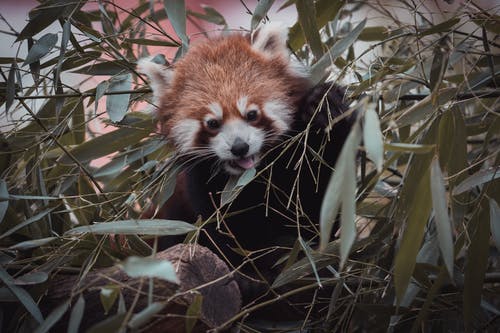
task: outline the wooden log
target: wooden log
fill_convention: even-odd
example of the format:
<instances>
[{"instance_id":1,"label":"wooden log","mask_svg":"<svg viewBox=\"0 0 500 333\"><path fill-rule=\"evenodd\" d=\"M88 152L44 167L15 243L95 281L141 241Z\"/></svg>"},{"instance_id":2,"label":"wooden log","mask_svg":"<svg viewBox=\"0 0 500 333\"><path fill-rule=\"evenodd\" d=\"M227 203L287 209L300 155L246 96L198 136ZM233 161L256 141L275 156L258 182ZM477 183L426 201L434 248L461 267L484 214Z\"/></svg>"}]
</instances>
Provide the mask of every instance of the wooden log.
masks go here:
<instances>
[{"instance_id":1,"label":"wooden log","mask_svg":"<svg viewBox=\"0 0 500 333\"><path fill-rule=\"evenodd\" d=\"M233 279L226 264L207 248L194 245L179 244L157 254L157 258L168 260L174 264L179 281L179 285L159 279L154 279L154 302L164 302L167 306L142 327L145 332L186 332L186 311L198 295L202 295L202 305L193 332L205 332L211 329L217 328L239 312L241 307L241 295L237 284ZM113 285L119 287L124 299L127 311L135 303L133 313L137 313L147 307L148 303L149 278L132 278L116 267L95 270L90 272L80 283L77 276L66 276L58 279L54 279L42 304L42 310L47 314L54 308L71 297L73 305L80 294L84 296L85 302L85 310L80 329L82 331L116 315L118 306L116 302L106 316L100 297L100 291L102 287ZM53 331L66 331L69 319L68 313L58 324Z\"/></svg>"}]
</instances>

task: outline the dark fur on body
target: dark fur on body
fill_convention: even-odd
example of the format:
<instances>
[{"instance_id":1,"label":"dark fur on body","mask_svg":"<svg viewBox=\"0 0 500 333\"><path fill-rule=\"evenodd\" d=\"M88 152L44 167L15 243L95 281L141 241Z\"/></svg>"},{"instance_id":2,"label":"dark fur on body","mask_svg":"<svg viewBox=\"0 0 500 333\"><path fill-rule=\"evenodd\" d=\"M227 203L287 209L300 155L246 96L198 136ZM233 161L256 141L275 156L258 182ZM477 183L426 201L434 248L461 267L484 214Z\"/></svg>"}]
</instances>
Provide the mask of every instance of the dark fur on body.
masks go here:
<instances>
[{"instance_id":1,"label":"dark fur on body","mask_svg":"<svg viewBox=\"0 0 500 333\"><path fill-rule=\"evenodd\" d=\"M228 217L222 216L223 222L218 230L216 221L205 226L206 234L202 232L198 241L229 261L233 267L238 267L246 258L232 249L241 246L244 250L257 251L251 256L254 266L247 263L240 271L251 277L263 277L268 280L263 285L271 284L280 271L280 267L273 267L277 260L291 248L299 235L306 241L312 241L312 245L317 244L317 228L322 199L336 161L354 120L354 116L347 116L343 113L347 110L344 100L344 89L330 83L324 83L312 88L302 99L292 127L281 143L270 149L257 168L257 172L266 169L261 175L245 186L239 195L230 205L229 212L240 212ZM215 159L194 161L180 174L175 194L160 212L160 217L194 222L199 214L205 220L215 212L214 204L220 205L220 194L230 177L221 171L213 176ZM308 135L306 154L308 161L304 159L301 167L297 168L297 162L304 150L305 136L285 149L290 138L305 130L309 123L310 127ZM240 285L245 302L255 297L256 288L240 280ZM330 123L335 124L327 134L324 130ZM297 187L299 191L298 200L302 209L296 209L297 195ZM162 244L167 247L172 244L172 238ZM287 207L290 194L293 195L289 209ZM320 161L313 154L319 154L324 160ZM223 208L219 211L223 214L227 210ZM262 273L256 274L255 267ZM260 287L262 292L268 287ZM298 176L299 182L293 185ZM268 190L269 197L265 198Z\"/></svg>"}]
</instances>

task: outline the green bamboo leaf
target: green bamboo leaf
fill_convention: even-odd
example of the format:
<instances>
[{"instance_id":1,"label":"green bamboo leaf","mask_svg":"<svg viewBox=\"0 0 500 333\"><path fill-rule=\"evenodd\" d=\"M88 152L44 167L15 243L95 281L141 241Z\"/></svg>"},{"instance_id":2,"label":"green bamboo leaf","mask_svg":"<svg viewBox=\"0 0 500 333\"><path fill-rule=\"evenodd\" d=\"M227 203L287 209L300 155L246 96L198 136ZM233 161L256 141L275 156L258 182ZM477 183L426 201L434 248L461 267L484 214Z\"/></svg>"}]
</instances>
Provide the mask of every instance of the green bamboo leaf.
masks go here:
<instances>
[{"instance_id":1,"label":"green bamboo leaf","mask_svg":"<svg viewBox=\"0 0 500 333\"><path fill-rule=\"evenodd\" d=\"M364 118L363 135L363 140L367 155L374 163L378 172L382 171L384 160L384 147L383 138L380 126L380 122L377 112L372 108L368 108L365 112Z\"/></svg>"},{"instance_id":2,"label":"green bamboo leaf","mask_svg":"<svg viewBox=\"0 0 500 333\"><path fill-rule=\"evenodd\" d=\"M441 40L434 48L433 56L433 60L431 65L429 82L430 86L430 90L433 92L437 91L446 72L448 61L449 52L448 52L445 40Z\"/></svg>"},{"instance_id":3,"label":"green bamboo leaf","mask_svg":"<svg viewBox=\"0 0 500 333\"><path fill-rule=\"evenodd\" d=\"M334 1L328 0L319 0L315 2L316 12L316 26L320 28L324 27L327 23L335 19L339 14L341 9L346 2L347 1L341 0ZM297 50L301 48L305 41L304 35L299 22L297 22L290 28L289 35L289 42L290 46L293 50Z\"/></svg>"},{"instance_id":4,"label":"green bamboo leaf","mask_svg":"<svg viewBox=\"0 0 500 333\"><path fill-rule=\"evenodd\" d=\"M403 299L415 267L416 257L420 248L425 230L429 217L431 209L430 176L430 168L427 166L424 176L419 179L419 183L415 189L415 196L410 208L406 225L397 255L396 255L394 267L394 275L396 294L399 303Z\"/></svg>"},{"instance_id":5,"label":"green bamboo leaf","mask_svg":"<svg viewBox=\"0 0 500 333\"><path fill-rule=\"evenodd\" d=\"M446 190L438 159L434 158L431 164L430 183L433 206L438 239L443 260L448 271L449 276L453 277L454 254L453 235L451 224L451 221L448 214L448 204L446 198Z\"/></svg>"},{"instance_id":6,"label":"green bamboo leaf","mask_svg":"<svg viewBox=\"0 0 500 333\"><path fill-rule=\"evenodd\" d=\"M102 333L117 332L121 332L123 322L127 317L127 313L121 313L123 314L118 314L101 321L97 323L91 327L85 332L87 333Z\"/></svg>"},{"instance_id":7,"label":"green bamboo leaf","mask_svg":"<svg viewBox=\"0 0 500 333\"><path fill-rule=\"evenodd\" d=\"M347 186L351 186L352 182L352 171L355 170L355 158L358 146L361 140L361 130L358 122L353 127L342 149L339 157L336 163L335 171L331 177L323 198L320 214L320 231L321 233L320 248L324 250L331 236L331 231L334 224L342 201L345 200L354 200L354 198L348 198L338 189L343 189L346 181L348 182ZM346 252L352 244L352 232L349 232L349 226L343 241L343 254L346 255ZM346 224L350 223L346 220ZM351 168L351 171L346 169Z\"/></svg>"},{"instance_id":8,"label":"green bamboo leaf","mask_svg":"<svg viewBox=\"0 0 500 333\"><path fill-rule=\"evenodd\" d=\"M455 118L453 113L459 110L452 108L442 114L439 124L438 141L438 146L439 160L440 164L443 169L448 166L453 157L452 153L455 145L449 143L456 141L455 134L459 135L455 129Z\"/></svg>"},{"instance_id":9,"label":"green bamboo leaf","mask_svg":"<svg viewBox=\"0 0 500 333\"><path fill-rule=\"evenodd\" d=\"M78 333L80 324L84 314L85 306L85 301L82 295L80 295L77 301L73 306L73 308L70 315L67 333Z\"/></svg>"},{"instance_id":10,"label":"green bamboo leaf","mask_svg":"<svg viewBox=\"0 0 500 333\"><path fill-rule=\"evenodd\" d=\"M106 315L107 315L113 306L120 293L120 289L119 286L115 285L109 285L100 288L100 293L99 295L100 301L104 309L105 316Z\"/></svg>"},{"instance_id":11,"label":"green bamboo leaf","mask_svg":"<svg viewBox=\"0 0 500 333\"><path fill-rule=\"evenodd\" d=\"M381 41L389 37L390 33L387 27L379 26L373 26L371 27L367 27L363 29L358 38L359 40L364 41Z\"/></svg>"},{"instance_id":12,"label":"green bamboo leaf","mask_svg":"<svg viewBox=\"0 0 500 333\"><path fill-rule=\"evenodd\" d=\"M27 219L23 222L21 223L16 225L1 235L0 234L0 239L1 239L8 236L25 227L33 223L38 221L49 214L49 213L55 209L55 207L53 208L47 209Z\"/></svg>"},{"instance_id":13,"label":"green bamboo leaf","mask_svg":"<svg viewBox=\"0 0 500 333\"><path fill-rule=\"evenodd\" d=\"M183 47L187 48L189 41L186 32L186 9L184 0L164 0L164 6L169 20L176 33L181 40Z\"/></svg>"},{"instance_id":14,"label":"green bamboo leaf","mask_svg":"<svg viewBox=\"0 0 500 333\"><path fill-rule=\"evenodd\" d=\"M485 183L490 182L500 177L500 169L497 165L496 167L490 167L484 170L481 170L475 173L464 180L454 188L452 194L455 196L470 190Z\"/></svg>"},{"instance_id":15,"label":"green bamboo leaf","mask_svg":"<svg viewBox=\"0 0 500 333\"><path fill-rule=\"evenodd\" d=\"M65 10L66 5L47 6L43 4L39 6L34 8L30 13L30 18L28 23L19 34L15 42L34 36L40 32L54 22L62 15Z\"/></svg>"},{"instance_id":16,"label":"green bamboo leaf","mask_svg":"<svg viewBox=\"0 0 500 333\"><path fill-rule=\"evenodd\" d=\"M42 315L37 305L34 301L30 294L23 289L14 285L12 277L8 273L1 265L0 268L0 279L14 295L23 305L26 309L38 323L42 323L44 320Z\"/></svg>"},{"instance_id":17,"label":"green bamboo leaf","mask_svg":"<svg viewBox=\"0 0 500 333\"><path fill-rule=\"evenodd\" d=\"M102 135L86 141L75 147L70 151L73 157L75 157L80 162L84 163L120 150L135 144L150 134L154 126L152 119L135 122L131 127L123 127L111 132ZM67 155L63 155L58 161L63 164L68 164L73 162L72 158Z\"/></svg>"},{"instance_id":18,"label":"green bamboo leaf","mask_svg":"<svg viewBox=\"0 0 500 333\"><path fill-rule=\"evenodd\" d=\"M9 249L14 250L19 250L24 251L30 249L36 248L47 244L51 242L56 239L58 238L56 237L46 237L48 238L44 238L33 240L24 241L16 244L9 247Z\"/></svg>"},{"instance_id":19,"label":"green bamboo leaf","mask_svg":"<svg viewBox=\"0 0 500 333\"><path fill-rule=\"evenodd\" d=\"M76 70L72 71L72 73L76 73L90 75L94 76L97 75L104 75L108 76L113 75L119 75L124 73L130 71L130 66L125 63L121 61L104 61L106 62L101 62L93 64L80 68Z\"/></svg>"},{"instance_id":20,"label":"green bamboo leaf","mask_svg":"<svg viewBox=\"0 0 500 333\"><path fill-rule=\"evenodd\" d=\"M44 56L50 52L56 44L58 40L57 34L48 33L40 38L30 49L26 58L23 64L23 66L34 63L40 60Z\"/></svg>"},{"instance_id":21,"label":"green bamboo leaf","mask_svg":"<svg viewBox=\"0 0 500 333\"><path fill-rule=\"evenodd\" d=\"M434 150L435 149L435 145L427 144L417 144L397 143L385 143L384 145L384 149L388 151L403 152L413 153L420 154L425 154L430 152Z\"/></svg>"},{"instance_id":22,"label":"green bamboo leaf","mask_svg":"<svg viewBox=\"0 0 500 333\"><path fill-rule=\"evenodd\" d=\"M152 39L140 38L127 38L129 39L125 39L125 42L133 44L143 45L154 46L175 47L179 45L170 41Z\"/></svg>"},{"instance_id":23,"label":"green bamboo leaf","mask_svg":"<svg viewBox=\"0 0 500 333\"><path fill-rule=\"evenodd\" d=\"M156 235L160 236L165 235L181 235L196 230L196 227L191 224L182 221L174 220L150 219L152 220L126 220L101 223L96 223L92 225L76 227L66 232L67 235L85 233L87 232L97 234L111 234L134 235L138 234L147 235Z\"/></svg>"},{"instance_id":24,"label":"green bamboo leaf","mask_svg":"<svg viewBox=\"0 0 500 333\"><path fill-rule=\"evenodd\" d=\"M139 312L133 315L131 319L128 324L128 327L133 331L137 330L144 325L151 322L152 318L159 313L165 308L166 304L158 302L154 302Z\"/></svg>"},{"instance_id":25,"label":"green bamboo leaf","mask_svg":"<svg viewBox=\"0 0 500 333\"><path fill-rule=\"evenodd\" d=\"M6 105L5 109L6 115L15 100L16 88L15 82L16 84L16 73L18 70L17 65L16 63L12 63L12 64L9 71L7 83L6 88L6 93L5 95Z\"/></svg>"},{"instance_id":26,"label":"green bamboo leaf","mask_svg":"<svg viewBox=\"0 0 500 333\"><path fill-rule=\"evenodd\" d=\"M39 284L44 282L48 280L48 275L46 272L40 271L33 271L20 276L15 278L14 283L14 284L19 285L28 285Z\"/></svg>"},{"instance_id":27,"label":"green bamboo leaf","mask_svg":"<svg viewBox=\"0 0 500 333\"><path fill-rule=\"evenodd\" d=\"M492 237L495 244L498 250L500 250L500 208L496 201L495 200L491 198L489 201L490 213L490 220Z\"/></svg>"},{"instance_id":28,"label":"green bamboo leaf","mask_svg":"<svg viewBox=\"0 0 500 333\"><path fill-rule=\"evenodd\" d=\"M120 263L120 268L132 278L143 277L158 278L166 281L178 284L179 282L178 278L175 271L175 268L171 262L164 260L148 257L139 257L131 256L124 261Z\"/></svg>"},{"instance_id":29,"label":"green bamboo leaf","mask_svg":"<svg viewBox=\"0 0 500 333\"><path fill-rule=\"evenodd\" d=\"M396 120L398 127L401 127L414 124L422 120L424 120L429 116L435 112L437 105L443 105L451 100L455 96L457 92L457 88L443 88L436 92L437 96L435 103L433 103L432 98L433 94L426 97L400 113Z\"/></svg>"},{"instance_id":30,"label":"green bamboo leaf","mask_svg":"<svg viewBox=\"0 0 500 333\"><path fill-rule=\"evenodd\" d=\"M2 179L0 179L0 223L2 223L7 211L9 203L8 199L9 195L7 187L7 183Z\"/></svg>"},{"instance_id":31,"label":"green bamboo leaf","mask_svg":"<svg viewBox=\"0 0 500 333\"><path fill-rule=\"evenodd\" d=\"M308 42L310 48L316 59L320 59L323 54L323 46L319 32L316 22L316 10L315 5L313 0L296 0L296 6L298 15L298 19L307 42Z\"/></svg>"},{"instance_id":32,"label":"green bamboo leaf","mask_svg":"<svg viewBox=\"0 0 500 333\"><path fill-rule=\"evenodd\" d=\"M205 13L204 14L191 11L187 11L189 15L194 16L198 18L217 25L227 26L227 24L225 18L216 10L214 8L207 5L201 4L201 8L203 9Z\"/></svg>"},{"instance_id":33,"label":"green bamboo leaf","mask_svg":"<svg viewBox=\"0 0 500 333\"><path fill-rule=\"evenodd\" d=\"M275 0L262 0L258 1L252 16L251 21L251 29L252 31L256 29L260 22L266 17L269 10L273 4Z\"/></svg>"},{"instance_id":34,"label":"green bamboo leaf","mask_svg":"<svg viewBox=\"0 0 500 333\"><path fill-rule=\"evenodd\" d=\"M453 27L458 23L460 22L460 18L456 17L454 17L450 19L439 24L435 25L428 29L421 32L420 32L418 36L421 37L436 33L442 33L450 31L452 27Z\"/></svg>"},{"instance_id":35,"label":"green bamboo leaf","mask_svg":"<svg viewBox=\"0 0 500 333\"><path fill-rule=\"evenodd\" d=\"M366 23L366 19L362 21L350 32L342 39L338 41L331 47L329 51L322 56L311 68L311 79L314 83L318 83L324 78L326 69L333 64L334 60L339 56L346 50L355 42L359 35L362 31Z\"/></svg>"},{"instance_id":36,"label":"green bamboo leaf","mask_svg":"<svg viewBox=\"0 0 500 333\"><path fill-rule=\"evenodd\" d=\"M49 331L62 317L66 312L68 309L70 304L70 300L65 301L65 302L54 309L41 324L41 325L37 327L34 333L44 333L49 332Z\"/></svg>"},{"instance_id":37,"label":"green bamboo leaf","mask_svg":"<svg viewBox=\"0 0 500 333\"><path fill-rule=\"evenodd\" d=\"M196 324L196 323L199 318L201 314L202 309L203 297L200 293L196 293L192 302L186 311L186 333L191 333Z\"/></svg>"},{"instance_id":38,"label":"green bamboo leaf","mask_svg":"<svg viewBox=\"0 0 500 333\"><path fill-rule=\"evenodd\" d=\"M106 111L109 117L112 122L118 122L122 120L127 112L130 99L130 92L125 94L120 94L108 95L106 99ZM126 74L113 77L109 81L109 85L107 91L111 92L130 91L132 83L131 78L131 74Z\"/></svg>"},{"instance_id":39,"label":"green bamboo leaf","mask_svg":"<svg viewBox=\"0 0 500 333\"><path fill-rule=\"evenodd\" d=\"M489 257L490 231L489 210L487 206L487 201L483 200L480 204L478 212L474 215L473 220L469 222L474 229L474 233L470 235L470 244L467 251L464 278L463 305L464 323L466 331L471 332L474 322L479 310L483 292L483 285L485 274L487 270Z\"/></svg>"}]
</instances>

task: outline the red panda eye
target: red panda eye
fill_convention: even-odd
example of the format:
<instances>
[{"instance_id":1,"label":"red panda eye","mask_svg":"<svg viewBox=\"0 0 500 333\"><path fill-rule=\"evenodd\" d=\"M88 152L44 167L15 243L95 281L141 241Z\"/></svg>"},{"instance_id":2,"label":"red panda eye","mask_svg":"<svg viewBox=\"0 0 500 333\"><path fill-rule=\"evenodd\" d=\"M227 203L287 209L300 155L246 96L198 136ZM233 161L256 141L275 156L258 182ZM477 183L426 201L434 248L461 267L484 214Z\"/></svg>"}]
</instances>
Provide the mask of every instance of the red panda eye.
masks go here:
<instances>
[{"instance_id":1,"label":"red panda eye","mask_svg":"<svg viewBox=\"0 0 500 333\"><path fill-rule=\"evenodd\" d=\"M248 121L253 121L257 120L258 116L258 111L256 110L251 110L247 112L246 117Z\"/></svg>"},{"instance_id":2,"label":"red panda eye","mask_svg":"<svg viewBox=\"0 0 500 333\"><path fill-rule=\"evenodd\" d=\"M214 130L219 128L220 126L220 124L218 120L214 119L210 119L206 121L206 124L208 128Z\"/></svg>"}]
</instances>

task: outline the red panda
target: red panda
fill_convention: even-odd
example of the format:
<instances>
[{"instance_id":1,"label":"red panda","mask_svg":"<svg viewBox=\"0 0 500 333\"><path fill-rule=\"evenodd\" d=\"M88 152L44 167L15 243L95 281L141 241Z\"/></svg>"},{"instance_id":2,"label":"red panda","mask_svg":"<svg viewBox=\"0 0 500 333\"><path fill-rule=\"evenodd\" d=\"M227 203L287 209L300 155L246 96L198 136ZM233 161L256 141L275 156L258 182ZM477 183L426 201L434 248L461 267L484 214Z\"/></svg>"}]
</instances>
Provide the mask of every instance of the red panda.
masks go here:
<instances>
[{"instance_id":1,"label":"red panda","mask_svg":"<svg viewBox=\"0 0 500 333\"><path fill-rule=\"evenodd\" d=\"M170 68L142 59L137 69L149 77L158 111L158 119L162 131L175 146L185 168L179 177L174 195L160 212L160 217L194 222L199 214L205 219L211 217L220 201L220 194L229 179L253 168L258 170L256 178L245 186L230 206L231 215L223 215L220 230L214 222L206 225L206 237L201 237L198 241L211 248L235 268L252 259L252 263L240 269L251 276L267 279L263 284L265 293L279 269L274 262L300 238L313 243L317 240L317 226L322 197L335 162L352 124L352 118L344 117L332 126L334 119L346 111L343 88L327 83L313 87L302 64L292 59L286 43L287 29L280 26L268 24L250 36L235 33L192 45L187 53ZM259 295L249 295L255 290L240 285L245 300ZM257 269L259 274L248 272Z\"/></svg>"}]
</instances>

